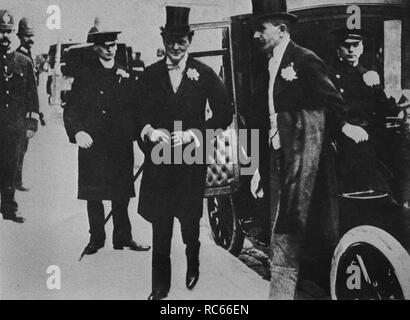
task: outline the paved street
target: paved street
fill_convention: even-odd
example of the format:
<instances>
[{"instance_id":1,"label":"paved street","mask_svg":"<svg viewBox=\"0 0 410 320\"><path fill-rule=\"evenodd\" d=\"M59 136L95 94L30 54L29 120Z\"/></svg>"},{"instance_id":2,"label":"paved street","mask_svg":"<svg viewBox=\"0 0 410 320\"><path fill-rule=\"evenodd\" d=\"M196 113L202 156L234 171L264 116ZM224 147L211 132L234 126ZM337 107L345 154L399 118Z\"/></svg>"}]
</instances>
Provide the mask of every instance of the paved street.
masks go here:
<instances>
[{"instance_id":1,"label":"paved street","mask_svg":"<svg viewBox=\"0 0 410 320\"><path fill-rule=\"evenodd\" d=\"M77 183L77 151L75 145L70 145L62 125L61 116L44 106L44 97L42 97L44 111L49 125L40 129L36 137L31 141L25 161L24 176L25 184L32 187L31 191L26 193L18 192L16 196L22 213L28 219L23 225L0 219L0 299L146 299L150 292L151 264L151 252L113 251L111 242L112 222L108 222L106 246L95 255L87 256L79 263L79 256L89 239L86 203L76 199ZM205 219L203 218L201 232L201 277L194 291L188 291L185 287L185 255L178 223L175 224L172 252L172 286L168 299L267 299L269 283L241 262L213 243L210 238ZM139 180L136 184L137 197L130 202L129 211L133 229L133 236L136 241L146 244L151 244L151 225L143 220L136 212ZM61 288L52 290L47 288L48 266L57 266L61 272ZM106 213L110 209L107 202Z\"/></svg>"}]
</instances>

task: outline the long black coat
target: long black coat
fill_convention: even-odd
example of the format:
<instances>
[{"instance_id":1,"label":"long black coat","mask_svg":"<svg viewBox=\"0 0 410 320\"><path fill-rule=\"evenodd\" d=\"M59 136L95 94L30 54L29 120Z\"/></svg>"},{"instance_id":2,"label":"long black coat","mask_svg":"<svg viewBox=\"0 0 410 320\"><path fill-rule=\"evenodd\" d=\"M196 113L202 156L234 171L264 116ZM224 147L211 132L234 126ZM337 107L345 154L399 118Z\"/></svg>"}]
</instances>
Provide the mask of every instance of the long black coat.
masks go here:
<instances>
[{"instance_id":1,"label":"long black coat","mask_svg":"<svg viewBox=\"0 0 410 320\"><path fill-rule=\"evenodd\" d=\"M230 106L228 96L220 79L211 68L189 56L179 90L174 94L170 80L165 59L157 62L146 69L139 81L138 99L139 104L138 113L139 133L148 124L157 129L161 128L173 133L174 129L174 121L182 121L182 130L195 129L199 130L204 136L206 128L218 129L227 127L232 122L232 110ZM173 215L181 219L198 219L202 214L202 207L206 170L206 164L154 164L151 154L153 145L143 141L141 145L145 155L145 166L141 184L139 200L139 213L147 220L151 222L166 215ZM213 114L211 119L205 122L205 112L207 99ZM186 72L196 70L199 75L197 79L188 77Z\"/></svg>"},{"instance_id":2,"label":"long black coat","mask_svg":"<svg viewBox=\"0 0 410 320\"><path fill-rule=\"evenodd\" d=\"M75 143L75 134L83 130L93 138L93 145L88 149L79 148L78 159L78 198L88 200L110 200L125 199L135 196L133 180L133 166L134 162L133 149L133 142L135 134L134 123L134 110L130 101L133 83L131 79L116 74L120 68L116 63L113 69L105 69L97 59L93 65L79 73L74 82L67 106L64 111L64 122L70 142Z\"/></svg>"},{"instance_id":3,"label":"long black coat","mask_svg":"<svg viewBox=\"0 0 410 320\"><path fill-rule=\"evenodd\" d=\"M278 124L282 147L279 153L282 158L287 154L288 163L282 163L286 168L280 172L281 184L273 183L277 188L281 186L281 207L276 228L289 230L305 224L310 220L313 229L321 233L325 233L324 237L329 241L336 242L338 235L338 213L336 199L337 186L335 176L332 153L330 148L331 138L341 127L344 122L345 105L340 95L329 79L323 61L312 52L290 41L285 51L276 77L273 95L275 108L278 113ZM270 126L268 100L268 87L269 83L268 60L256 79L253 97L253 104L248 117L248 127L260 130L260 143L259 152L261 180L265 189L269 189L272 168L275 164L270 160L269 132ZM325 121L311 132L313 128L307 128L300 111L305 110L324 115ZM290 81L283 78L283 69L293 68L298 77ZM317 141L321 141L314 150L309 143L316 136ZM271 190L271 194L276 194L277 199L271 199L277 209L279 198L277 191ZM296 167L294 163L303 163L303 172L300 172L301 167ZM320 207L322 212L318 213L315 207ZM288 133L296 132L296 136ZM275 211L272 217L275 221Z\"/></svg>"}]
</instances>

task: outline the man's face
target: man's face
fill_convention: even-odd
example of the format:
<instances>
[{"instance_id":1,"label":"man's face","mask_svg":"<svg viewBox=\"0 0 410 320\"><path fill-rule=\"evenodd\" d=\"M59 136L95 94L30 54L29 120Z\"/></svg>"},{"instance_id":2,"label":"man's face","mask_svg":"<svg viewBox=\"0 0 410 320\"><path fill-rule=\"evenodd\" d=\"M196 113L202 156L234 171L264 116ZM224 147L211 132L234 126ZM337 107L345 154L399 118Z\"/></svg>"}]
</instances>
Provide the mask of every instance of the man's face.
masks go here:
<instances>
[{"instance_id":1,"label":"man's face","mask_svg":"<svg viewBox=\"0 0 410 320\"><path fill-rule=\"evenodd\" d=\"M11 42L12 30L0 30L0 47L1 49L6 51L7 50L10 48Z\"/></svg>"},{"instance_id":2,"label":"man's face","mask_svg":"<svg viewBox=\"0 0 410 320\"><path fill-rule=\"evenodd\" d=\"M34 43L33 38L33 36L26 35L22 35L21 37L20 35L20 41L22 46L29 50L31 50L32 47Z\"/></svg>"},{"instance_id":3,"label":"man's face","mask_svg":"<svg viewBox=\"0 0 410 320\"><path fill-rule=\"evenodd\" d=\"M110 61L111 60L115 57L117 49L117 42L115 41L111 42L107 42L104 44L100 44L96 45L96 49L98 56L102 59L106 61Z\"/></svg>"},{"instance_id":4,"label":"man's face","mask_svg":"<svg viewBox=\"0 0 410 320\"><path fill-rule=\"evenodd\" d=\"M338 49L339 55L345 62L355 67L358 63L360 58L363 53L364 49L363 43L362 39L357 41L346 41L341 44Z\"/></svg>"},{"instance_id":5,"label":"man's face","mask_svg":"<svg viewBox=\"0 0 410 320\"><path fill-rule=\"evenodd\" d=\"M186 54L189 47L191 43L187 34L184 36L172 36L174 37L165 36L163 37L163 41L167 57L175 64L178 64Z\"/></svg>"},{"instance_id":6,"label":"man's face","mask_svg":"<svg viewBox=\"0 0 410 320\"><path fill-rule=\"evenodd\" d=\"M274 26L272 22L266 22L266 21L259 24L252 26L253 36L253 40L256 45L260 50L268 52L273 50L281 41L283 37L284 33L281 28L281 26Z\"/></svg>"}]
</instances>

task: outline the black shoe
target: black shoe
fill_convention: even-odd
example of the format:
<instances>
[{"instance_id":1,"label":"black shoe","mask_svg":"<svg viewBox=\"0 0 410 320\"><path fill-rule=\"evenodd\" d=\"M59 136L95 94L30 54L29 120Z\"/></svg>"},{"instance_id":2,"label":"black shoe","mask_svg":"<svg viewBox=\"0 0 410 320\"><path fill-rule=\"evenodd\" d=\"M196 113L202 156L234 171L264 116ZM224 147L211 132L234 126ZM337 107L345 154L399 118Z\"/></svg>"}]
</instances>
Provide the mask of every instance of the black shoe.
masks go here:
<instances>
[{"instance_id":1,"label":"black shoe","mask_svg":"<svg viewBox=\"0 0 410 320\"><path fill-rule=\"evenodd\" d=\"M91 255L97 253L98 250L104 247L104 242L96 241L90 241L90 243L86 246L84 254L85 253L87 255Z\"/></svg>"},{"instance_id":2,"label":"black shoe","mask_svg":"<svg viewBox=\"0 0 410 320\"><path fill-rule=\"evenodd\" d=\"M15 212L7 213L3 213L3 219L5 220L9 220L13 221L17 223L23 223L26 219L22 217L20 213L16 211Z\"/></svg>"},{"instance_id":3,"label":"black shoe","mask_svg":"<svg viewBox=\"0 0 410 320\"><path fill-rule=\"evenodd\" d=\"M27 192L31 190L29 189L31 188L25 187L22 185L19 186L18 187L17 185L16 190L23 192Z\"/></svg>"},{"instance_id":4,"label":"black shoe","mask_svg":"<svg viewBox=\"0 0 410 320\"><path fill-rule=\"evenodd\" d=\"M168 291L159 290L155 290L157 291L154 291L149 295L148 300L161 300L167 297L168 295Z\"/></svg>"},{"instance_id":5,"label":"black shoe","mask_svg":"<svg viewBox=\"0 0 410 320\"><path fill-rule=\"evenodd\" d=\"M151 247L138 244L133 240L130 241L125 243L118 244L114 244L113 247L116 250L123 250L124 248L128 248L129 250L136 251L146 251L150 250Z\"/></svg>"},{"instance_id":6,"label":"black shoe","mask_svg":"<svg viewBox=\"0 0 410 320\"><path fill-rule=\"evenodd\" d=\"M196 285L198 281L199 277L199 272L198 268L193 268L195 269L188 270L186 274L186 287L190 290L192 290Z\"/></svg>"}]
</instances>

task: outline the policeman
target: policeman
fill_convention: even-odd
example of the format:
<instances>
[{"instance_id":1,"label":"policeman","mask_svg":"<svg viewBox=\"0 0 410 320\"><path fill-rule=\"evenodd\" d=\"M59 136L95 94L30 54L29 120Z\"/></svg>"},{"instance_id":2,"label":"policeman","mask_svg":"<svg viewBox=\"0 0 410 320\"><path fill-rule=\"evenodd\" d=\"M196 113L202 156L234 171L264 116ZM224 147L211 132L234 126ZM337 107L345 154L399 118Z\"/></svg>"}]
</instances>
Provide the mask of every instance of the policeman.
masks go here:
<instances>
[{"instance_id":1,"label":"policeman","mask_svg":"<svg viewBox=\"0 0 410 320\"><path fill-rule=\"evenodd\" d=\"M342 191L346 193L366 191L371 191L376 195L391 194L391 188L379 164L378 158L381 154L381 150L386 147L384 142L385 134L385 116L398 114L394 101L388 100L381 85L379 74L375 71L366 69L359 61L364 51L364 41L370 34L362 29L351 29L343 28L332 32L337 43L337 57L330 67L330 78L345 100L348 109L345 120L362 128L367 132L367 138L357 143L341 134L338 140L338 158L340 175L342 186Z\"/></svg>"},{"instance_id":2,"label":"policeman","mask_svg":"<svg viewBox=\"0 0 410 320\"><path fill-rule=\"evenodd\" d=\"M34 43L33 38L34 34L34 30L30 24L27 18L23 18L19 21L19 25L17 35L20 40L20 46L15 50L18 52L29 58L34 68L37 80L37 72L31 52L31 49ZM22 177L22 173L24 157L26 152L27 152L29 139L25 138L23 141L20 155L19 156L18 166L16 180L16 189L23 192L31 190L27 187L23 186Z\"/></svg>"},{"instance_id":3,"label":"policeman","mask_svg":"<svg viewBox=\"0 0 410 320\"><path fill-rule=\"evenodd\" d=\"M11 51L11 36L14 30L14 23L12 15L6 10L0 9L0 178L1 206L0 210L4 219L11 220L18 223L23 223L25 219L18 213L18 206L14 198L15 192L15 182L20 151L25 137L32 138L37 130L37 125L39 117L39 104L35 77L33 67L31 61L20 53Z\"/></svg>"}]
</instances>

